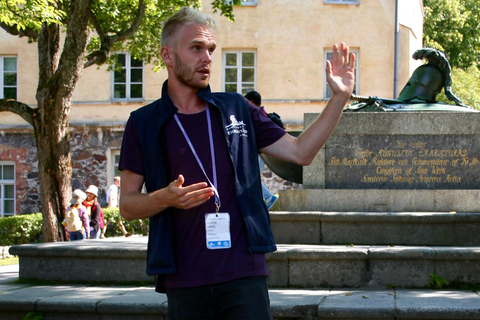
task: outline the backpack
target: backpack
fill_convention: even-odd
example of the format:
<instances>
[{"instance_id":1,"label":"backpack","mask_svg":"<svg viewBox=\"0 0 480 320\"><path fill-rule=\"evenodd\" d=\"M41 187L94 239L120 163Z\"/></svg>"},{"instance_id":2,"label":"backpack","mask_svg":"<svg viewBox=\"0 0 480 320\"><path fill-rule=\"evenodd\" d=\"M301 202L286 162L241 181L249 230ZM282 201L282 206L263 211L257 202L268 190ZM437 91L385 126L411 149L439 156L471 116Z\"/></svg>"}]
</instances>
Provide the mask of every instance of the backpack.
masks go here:
<instances>
[{"instance_id":1,"label":"backpack","mask_svg":"<svg viewBox=\"0 0 480 320\"><path fill-rule=\"evenodd\" d=\"M267 116L269 119L280 127L284 129L285 129L284 125L280 117L277 113L273 112L271 113L267 113Z\"/></svg>"},{"instance_id":2,"label":"backpack","mask_svg":"<svg viewBox=\"0 0 480 320\"><path fill-rule=\"evenodd\" d=\"M75 207L71 207L67 214L66 213L65 222L67 230L67 231L71 232L80 231L82 228L82 222L79 215L78 209Z\"/></svg>"}]
</instances>

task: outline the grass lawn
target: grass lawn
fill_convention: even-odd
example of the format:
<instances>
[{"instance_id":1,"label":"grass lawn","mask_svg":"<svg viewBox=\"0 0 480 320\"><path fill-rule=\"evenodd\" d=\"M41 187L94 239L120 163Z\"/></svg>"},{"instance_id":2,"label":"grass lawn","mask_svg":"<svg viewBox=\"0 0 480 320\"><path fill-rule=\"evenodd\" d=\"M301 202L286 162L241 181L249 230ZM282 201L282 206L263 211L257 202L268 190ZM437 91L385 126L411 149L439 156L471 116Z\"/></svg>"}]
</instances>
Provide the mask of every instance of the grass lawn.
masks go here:
<instances>
[{"instance_id":1,"label":"grass lawn","mask_svg":"<svg viewBox=\"0 0 480 320\"><path fill-rule=\"evenodd\" d=\"M8 258L0 259L0 266L4 266L8 265L17 264L19 263L19 261L18 257L14 257L12 258Z\"/></svg>"}]
</instances>

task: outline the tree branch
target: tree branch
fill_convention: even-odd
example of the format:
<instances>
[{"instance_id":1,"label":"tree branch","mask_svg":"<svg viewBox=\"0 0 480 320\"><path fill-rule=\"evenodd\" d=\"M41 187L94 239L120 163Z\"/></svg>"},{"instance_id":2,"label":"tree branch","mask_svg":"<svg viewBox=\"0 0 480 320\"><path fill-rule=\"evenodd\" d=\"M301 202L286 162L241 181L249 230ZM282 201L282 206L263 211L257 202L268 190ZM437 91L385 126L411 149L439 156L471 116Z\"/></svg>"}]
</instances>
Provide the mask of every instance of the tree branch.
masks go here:
<instances>
[{"instance_id":1,"label":"tree branch","mask_svg":"<svg viewBox=\"0 0 480 320\"><path fill-rule=\"evenodd\" d=\"M101 46L99 50L93 52L86 57L86 61L83 68L86 68L96 64L96 65L100 65L104 63L107 59L110 53L112 47L115 43L125 41L136 33L140 26L145 13L146 7L144 0L139 0L138 8L136 14L135 19L129 28L125 30L121 30L112 35L106 35L100 24L96 18L95 14L92 12L91 20L96 30L100 37L101 41Z\"/></svg>"},{"instance_id":2,"label":"tree branch","mask_svg":"<svg viewBox=\"0 0 480 320\"><path fill-rule=\"evenodd\" d=\"M6 31L8 33L15 36L23 37L27 37L35 39L39 37L39 32L31 28L22 29L20 30L18 29L16 24L11 26L6 24L2 22L1 24L0 22L0 27Z\"/></svg>"},{"instance_id":3,"label":"tree branch","mask_svg":"<svg viewBox=\"0 0 480 320\"><path fill-rule=\"evenodd\" d=\"M145 13L146 6L144 2L144 0L139 0L138 8L135 19L130 28L126 30L117 32L117 36L118 38L116 42L119 41L123 41L134 35L137 31L141 24L143 17Z\"/></svg>"},{"instance_id":4,"label":"tree branch","mask_svg":"<svg viewBox=\"0 0 480 320\"><path fill-rule=\"evenodd\" d=\"M33 126L33 119L34 115L37 110L32 108L25 104L15 100L11 99L0 99L0 112L5 111L9 111L16 114L20 116L27 122L31 125Z\"/></svg>"}]
</instances>

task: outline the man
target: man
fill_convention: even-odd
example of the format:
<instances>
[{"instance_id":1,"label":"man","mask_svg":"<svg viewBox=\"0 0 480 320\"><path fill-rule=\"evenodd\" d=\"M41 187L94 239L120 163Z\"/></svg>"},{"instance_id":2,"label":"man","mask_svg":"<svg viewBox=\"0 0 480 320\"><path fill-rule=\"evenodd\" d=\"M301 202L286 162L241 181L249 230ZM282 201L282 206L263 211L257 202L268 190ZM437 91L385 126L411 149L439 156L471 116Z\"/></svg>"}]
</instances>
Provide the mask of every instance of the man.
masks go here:
<instances>
[{"instance_id":1,"label":"man","mask_svg":"<svg viewBox=\"0 0 480 320\"><path fill-rule=\"evenodd\" d=\"M118 188L120 185L120 176L115 176L114 179L113 184L108 187L106 194L106 201L108 205L108 207L112 208L116 208L118 205Z\"/></svg>"},{"instance_id":2,"label":"man","mask_svg":"<svg viewBox=\"0 0 480 320\"><path fill-rule=\"evenodd\" d=\"M273 194L266 186L262 180L261 184L262 188L262 192L263 198L269 210L275 205L279 198L279 194ZM261 104L261 96L258 92L253 90L248 92L245 96L245 98L261 110L264 115L268 116L264 108ZM265 164L263 160L259 155L258 157L260 174L263 171ZM281 126L283 129L283 122Z\"/></svg>"},{"instance_id":3,"label":"man","mask_svg":"<svg viewBox=\"0 0 480 320\"><path fill-rule=\"evenodd\" d=\"M106 196L106 200L109 208L116 208L118 205L118 201L120 181L120 176L115 176L114 179L114 183L107 189ZM122 233L124 237L129 235L126 230L121 219L121 216L117 216L117 221L119 228ZM101 238L105 238L105 233L108 226L106 222L103 229L102 230Z\"/></svg>"},{"instance_id":4,"label":"man","mask_svg":"<svg viewBox=\"0 0 480 320\"><path fill-rule=\"evenodd\" d=\"M168 71L168 79L163 86L161 99L132 113L126 125L119 166L121 170L121 215L127 219L150 218L147 264L147 274L156 275L156 291L168 293L168 319L271 319L266 278L268 274L264 254L276 250L269 224L268 211L263 201L257 152L261 152L303 165L309 165L337 124L345 104L353 91L355 58L344 44L334 46L332 64L327 63L326 73L333 94L321 116L297 138L292 137L264 116L261 111L238 94L210 93L209 82L213 55L216 45L212 32L215 22L212 18L190 8L183 8L163 24L161 55ZM140 192L144 183L147 193Z\"/></svg>"}]
</instances>

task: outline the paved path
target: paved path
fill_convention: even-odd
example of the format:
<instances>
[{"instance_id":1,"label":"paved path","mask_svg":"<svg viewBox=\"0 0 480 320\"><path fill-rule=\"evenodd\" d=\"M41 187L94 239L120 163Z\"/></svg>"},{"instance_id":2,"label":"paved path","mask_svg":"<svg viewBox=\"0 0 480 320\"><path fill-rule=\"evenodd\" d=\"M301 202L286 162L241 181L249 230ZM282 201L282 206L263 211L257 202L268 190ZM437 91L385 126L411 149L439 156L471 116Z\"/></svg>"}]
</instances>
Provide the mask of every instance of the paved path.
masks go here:
<instances>
[{"instance_id":1,"label":"paved path","mask_svg":"<svg viewBox=\"0 0 480 320\"><path fill-rule=\"evenodd\" d=\"M19 265L17 264L13 264L15 265L0 266L0 285L6 284L18 280L19 274Z\"/></svg>"},{"instance_id":2,"label":"paved path","mask_svg":"<svg viewBox=\"0 0 480 320\"><path fill-rule=\"evenodd\" d=\"M396 290L392 289L376 290L348 289L307 289L271 289L270 293L272 309L275 319L480 319L480 294L470 291L442 290ZM45 319L63 319L62 315L68 314L65 319L76 313L104 318L141 319L149 319L166 313L166 296L155 293L153 286L101 286L79 285L51 285L33 286L15 283L18 278L18 265L0 266L0 311L3 319L13 319L13 313L23 310L42 312L46 315Z\"/></svg>"}]
</instances>

